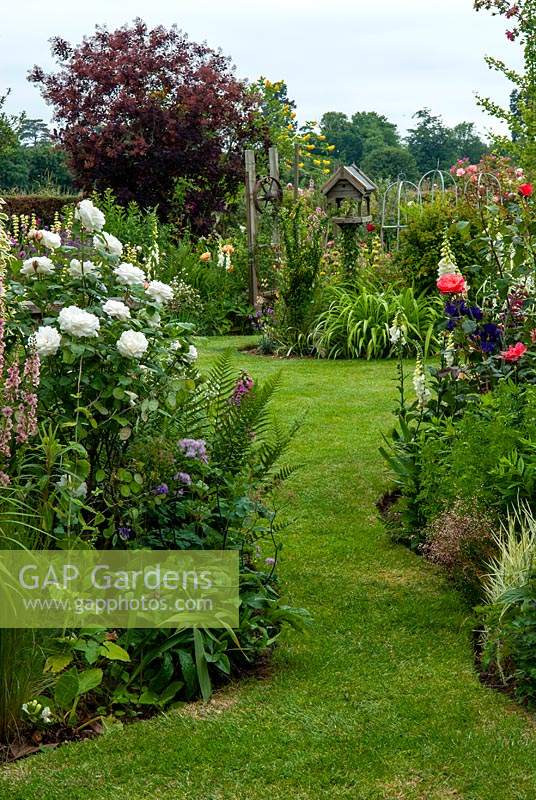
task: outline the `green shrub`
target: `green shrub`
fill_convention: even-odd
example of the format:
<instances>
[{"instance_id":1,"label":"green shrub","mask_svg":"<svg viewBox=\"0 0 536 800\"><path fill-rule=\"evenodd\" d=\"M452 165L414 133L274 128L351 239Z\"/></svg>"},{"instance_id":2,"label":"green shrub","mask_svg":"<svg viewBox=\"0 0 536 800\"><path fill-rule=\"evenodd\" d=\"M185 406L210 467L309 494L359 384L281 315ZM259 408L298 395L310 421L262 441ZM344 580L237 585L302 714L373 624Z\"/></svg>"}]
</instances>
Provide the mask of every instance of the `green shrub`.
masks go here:
<instances>
[{"instance_id":1,"label":"green shrub","mask_svg":"<svg viewBox=\"0 0 536 800\"><path fill-rule=\"evenodd\" d=\"M399 247L393 257L396 266L405 277L406 283L413 286L416 292L427 292L435 290L438 264L441 258L441 247L446 229L459 219L461 211L448 200L440 198L423 205L406 206L407 226L401 230ZM467 244L468 240L453 228L450 242L461 270L475 260Z\"/></svg>"}]
</instances>

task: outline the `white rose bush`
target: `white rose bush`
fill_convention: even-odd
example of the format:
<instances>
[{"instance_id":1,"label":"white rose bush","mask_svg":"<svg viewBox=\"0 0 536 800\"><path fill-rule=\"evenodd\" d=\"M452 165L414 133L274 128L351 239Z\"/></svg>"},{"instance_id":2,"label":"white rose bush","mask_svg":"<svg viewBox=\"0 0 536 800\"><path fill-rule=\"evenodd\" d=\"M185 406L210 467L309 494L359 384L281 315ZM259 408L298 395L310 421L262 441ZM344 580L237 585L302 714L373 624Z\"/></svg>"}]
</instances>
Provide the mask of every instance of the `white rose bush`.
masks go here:
<instances>
[{"instance_id":1,"label":"white rose bush","mask_svg":"<svg viewBox=\"0 0 536 800\"><path fill-rule=\"evenodd\" d=\"M56 480L53 486L78 507L82 526L92 517L83 511L84 504L95 502L102 519L100 525L115 531L118 525L107 519L106 508L140 493L141 483L115 485L117 472L124 467L126 447L133 445L134 433L161 413L170 413L176 406L178 398L194 390L197 376L191 358L188 325L171 321L166 308L173 298L173 288L158 280L148 281L142 265L123 258L123 244L105 229L105 216L92 200L82 200L71 215L71 228L67 231L56 225L53 230L33 229L21 233L16 246L6 259L7 268L3 281L3 297L6 307L5 340L41 362L38 398L39 422L52 424L61 445L75 450L62 474L72 473L72 480ZM87 490L83 495L70 489L83 483ZM172 343L179 341L180 349L172 349Z\"/></svg>"}]
</instances>

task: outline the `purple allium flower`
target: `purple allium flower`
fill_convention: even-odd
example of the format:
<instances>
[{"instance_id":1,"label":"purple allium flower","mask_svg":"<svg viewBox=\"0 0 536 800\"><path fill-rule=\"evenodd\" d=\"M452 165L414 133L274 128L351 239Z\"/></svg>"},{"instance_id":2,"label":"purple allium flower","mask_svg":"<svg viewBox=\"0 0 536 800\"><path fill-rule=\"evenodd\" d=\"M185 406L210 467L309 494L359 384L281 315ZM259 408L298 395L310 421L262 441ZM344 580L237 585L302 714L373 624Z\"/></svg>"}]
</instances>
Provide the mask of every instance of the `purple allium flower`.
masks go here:
<instances>
[{"instance_id":1,"label":"purple allium flower","mask_svg":"<svg viewBox=\"0 0 536 800\"><path fill-rule=\"evenodd\" d=\"M186 457L198 460L204 463L208 463L208 458L206 450L206 441L200 438L199 440L186 438L179 441L178 444L183 453Z\"/></svg>"},{"instance_id":2,"label":"purple allium flower","mask_svg":"<svg viewBox=\"0 0 536 800\"><path fill-rule=\"evenodd\" d=\"M120 538L124 541L128 541L131 538L132 534L132 529L129 527L124 526L120 526L118 529L118 533Z\"/></svg>"},{"instance_id":3,"label":"purple allium flower","mask_svg":"<svg viewBox=\"0 0 536 800\"><path fill-rule=\"evenodd\" d=\"M174 480L175 480L187 486L191 485L192 481L191 477L188 473L184 472L179 472L174 476Z\"/></svg>"},{"instance_id":4,"label":"purple allium flower","mask_svg":"<svg viewBox=\"0 0 536 800\"><path fill-rule=\"evenodd\" d=\"M163 483L153 488L153 493L156 495L164 495L168 494L169 490L169 488L167 484Z\"/></svg>"}]
</instances>

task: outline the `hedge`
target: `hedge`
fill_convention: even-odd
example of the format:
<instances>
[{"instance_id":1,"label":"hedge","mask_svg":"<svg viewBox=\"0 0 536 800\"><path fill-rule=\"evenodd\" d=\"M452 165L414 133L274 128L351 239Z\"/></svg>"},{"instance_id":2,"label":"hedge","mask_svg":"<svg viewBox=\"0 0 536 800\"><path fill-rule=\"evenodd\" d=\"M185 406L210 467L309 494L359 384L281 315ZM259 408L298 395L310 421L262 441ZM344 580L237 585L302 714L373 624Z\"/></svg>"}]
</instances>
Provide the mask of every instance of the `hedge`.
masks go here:
<instances>
[{"instance_id":1,"label":"hedge","mask_svg":"<svg viewBox=\"0 0 536 800\"><path fill-rule=\"evenodd\" d=\"M29 215L35 213L42 225L50 225L54 220L54 216L56 212L61 212L62 208L66 205L74 204L80 200L80 195L53 195L49 196L45 195L7 195L3 197L6 203L5 210L8 214L25 214Z\"/></svg>"}]
</instances>

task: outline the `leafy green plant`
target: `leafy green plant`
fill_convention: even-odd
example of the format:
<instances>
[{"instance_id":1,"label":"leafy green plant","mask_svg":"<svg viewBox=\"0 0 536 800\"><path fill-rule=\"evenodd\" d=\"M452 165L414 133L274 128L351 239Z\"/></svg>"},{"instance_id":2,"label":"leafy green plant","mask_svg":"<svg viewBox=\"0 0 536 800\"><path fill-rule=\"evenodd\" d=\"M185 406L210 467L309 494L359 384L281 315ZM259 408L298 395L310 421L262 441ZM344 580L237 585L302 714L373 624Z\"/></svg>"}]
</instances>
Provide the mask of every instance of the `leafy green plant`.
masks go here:
<instances>
[{"instance_id":1,"label":"leafy green plant","mask_svg":"<svg viewBox=\"0 0 536 800\"><path fill-rule=\"evenodd\" d=\"M438 314L436 305L424 296L416 296L412 289L408 288L399 293L392 291L379 292L365 287L335 287L328 292L329 307L317 317L309 335L310 344L319 355L330 358L383 358L396 354L396 344L391 340L390 329L396 318L403 333L408 352L415 352L418 346L422 347L425 353L432 352L437 345L434 332Z\"/></svg>"},{"instance_id":2,"label":"leafy green plant","mask_svg":"<svg viewBox=\"0 0 536 800\"><path fill-rule=\"evenodd\" d=\"M276 308L277 336L283 350L289 353L307 352L309 345L307 337L310 323L314 313L314 303L322 257L327 224L327 217L320 207L313 211L308 209L305 201L300 201L289 209L283 209L280 220L283 246L283 260L277 275L277 286L280 298Z\"/></svg>"}]
</instances>

